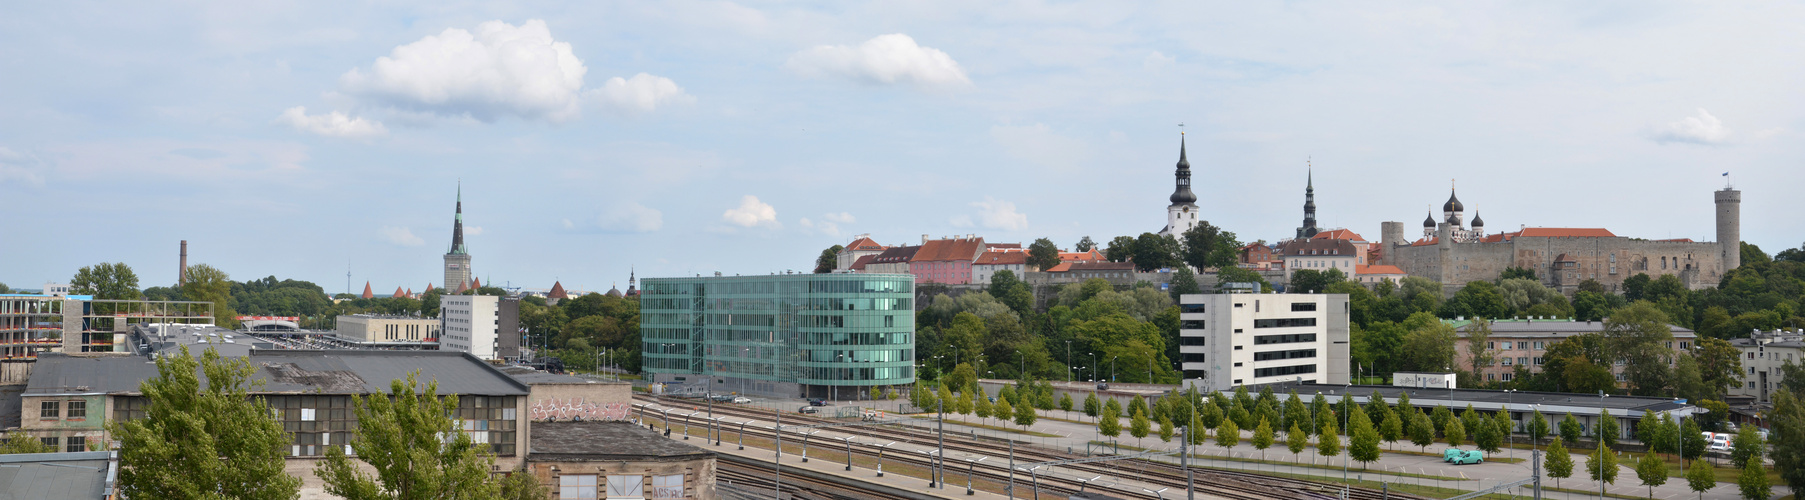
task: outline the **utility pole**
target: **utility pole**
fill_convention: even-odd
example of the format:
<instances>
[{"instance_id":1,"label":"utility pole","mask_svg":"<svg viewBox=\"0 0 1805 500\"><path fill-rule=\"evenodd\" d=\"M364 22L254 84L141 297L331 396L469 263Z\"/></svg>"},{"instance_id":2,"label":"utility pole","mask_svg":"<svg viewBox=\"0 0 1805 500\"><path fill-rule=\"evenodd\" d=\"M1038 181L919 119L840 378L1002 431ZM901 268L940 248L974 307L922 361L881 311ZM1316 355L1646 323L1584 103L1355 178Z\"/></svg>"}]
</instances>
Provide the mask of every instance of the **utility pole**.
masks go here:
<instances>
[{"instance_id":1,"label":"utility pole","mask_svg":"<svg viewBox=\"0 0 1805 500\"><path fill-rule=\"evenodd\" d=\"M1187 485L1186 489L1187 495L1187 500L1195 500L1194 493L1195 495L1193 472L1188 466L1188 455L1189 433L1192 429L1192 425L1186 425L1183 429L1180 454L1181 464L1181 469L1185 470Z\"/></svg>"}]
</instances>

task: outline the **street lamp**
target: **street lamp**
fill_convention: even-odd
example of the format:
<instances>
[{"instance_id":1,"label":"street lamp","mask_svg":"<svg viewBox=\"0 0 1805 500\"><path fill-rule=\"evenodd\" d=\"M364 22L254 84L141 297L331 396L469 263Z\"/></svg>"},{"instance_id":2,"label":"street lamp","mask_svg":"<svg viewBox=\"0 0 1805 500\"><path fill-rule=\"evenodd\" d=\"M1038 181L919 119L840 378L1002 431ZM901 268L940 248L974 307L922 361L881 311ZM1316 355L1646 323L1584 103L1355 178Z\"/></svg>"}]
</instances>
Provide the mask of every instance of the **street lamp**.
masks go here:
<instances>
[{"instance_id":1,"label":"street lamp","mask_svg":"<svg viewBox=\"0 0 1805 500\"><path fill-rule=\"evenodd\" d=\"M1111 369L1112 367L1110 382L1113 383L1117 381L1116 376L1115 363L1118 358L1119 360L1119 355L1112 357Z\"/></svg>"},{"instance_id":2,"label":"street lamp","mask_svg":"<svg viewBox=\"0 0 1805 500\"><path fill-rule=\"evenodd\" d=\"M1604 443L1603 428L1602 424L1604 416L1604 399L1609 396L1603 390L1599 390L1600 406L1601 410L1597 430L1599 437L1599 448L1597 452L1601 456L1596 460L1598 463L1598 472L1600 492L1600 498L1604 498L1606 494L1603 469L1605 460L1602 455L1605 451Z\"/></svg>"},{"instance_id":3,"label":"street lamp","mask_svg":"<svg viewBox=\"0 0 1805 500\"><path fill-rule=\"evenodd\" d=\"M966 496L975 495L975 491L972 486L972 477L975 470L975 464L987 459L989 457L981 457L975 460L967 459L969 464L968 473L968 482Z\"/></svg>"},{"instance_id":4,"label":"street lamp","mask_svg":"<svg viewBox=\"0 0 1805 500\"><path fill-rule=\"evenodd\" d=\"M845 471L852 471L852 443L855 436L848 436L841 439L845 440L847 454Z\"/></svg>"},{"instance_id":5,"label":"street lamp","mask_svg":"<svg viewBox=\"0 0 1805 500\"><path fill-rule=\"evenodd\" d=\"M806 464L809 460L808 453L808 444L812 435L813 435L822 431L817 430L812 432L803 433L804 438L802 452L801 451L802 462Z\"/></svg>"},{"instance_id":6,"label":"street lamp","mask_svg":"<svg viewBox=\"0 0 1805 500\"><path fill-rule=\"evenodd\" d=\"M1097 354L1093 352L1094 353L1090 353L1093 357L1093 363L1094 364L1090 365L1092 374L1091 381L1094 382L1100 381L1099 380L1097 368L1099 364Z\"/></svg>"},{"instance_id":7,"label":"street lamp","mask_svg":"<svg viewBox=\"0 0 1805 500\"><path fill-rule=\"evenodd\" d=\"M897 442L894 441L878 446L877 467L877 477L883 477L884 473L882 468L883 458L883 454L886 448L896 443Z\"/></svg>"}]
</instances>

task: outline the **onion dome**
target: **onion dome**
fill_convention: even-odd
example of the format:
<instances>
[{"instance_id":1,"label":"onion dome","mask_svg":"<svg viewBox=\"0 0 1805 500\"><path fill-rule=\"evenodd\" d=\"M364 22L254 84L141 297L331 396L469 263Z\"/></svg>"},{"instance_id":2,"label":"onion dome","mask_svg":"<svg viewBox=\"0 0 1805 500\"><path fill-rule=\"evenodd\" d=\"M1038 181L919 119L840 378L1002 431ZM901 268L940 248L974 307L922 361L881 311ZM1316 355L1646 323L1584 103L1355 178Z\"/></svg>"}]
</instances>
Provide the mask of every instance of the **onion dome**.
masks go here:
<instances>
[{"instance_id":1,"label":"onion dome","mask_svg":"<svg viewBox=\"0 0 1805 500\"><path fill-rule=\"evenodd\" d=\"M1423 225L1424 228L1432 228L1436 227L1436 222L1431 214L1425 218Z\"/></svg>"},{"instance_id":2,"label":"onion dome","mask_svg":"<svg viewBox=\"0 0 1805 500\"><path fill-rule=\"evenodd\" d=\"M1464 211L1464 207L1457 198L1452 190L1449 200L1443 205L1444 212L1460 212Z\"/></svg>"},{"instance_id":3,"label":"onion dome","mask_svg":"<svg viewBox=\"0 0 1805 500\"><path fill-rule=\"evenodd\" d=\"M1476 211L1475 216L1472 222L1472 226L1476 228L1484 226L1484 222Z\"/></svg>"}]
</instances>

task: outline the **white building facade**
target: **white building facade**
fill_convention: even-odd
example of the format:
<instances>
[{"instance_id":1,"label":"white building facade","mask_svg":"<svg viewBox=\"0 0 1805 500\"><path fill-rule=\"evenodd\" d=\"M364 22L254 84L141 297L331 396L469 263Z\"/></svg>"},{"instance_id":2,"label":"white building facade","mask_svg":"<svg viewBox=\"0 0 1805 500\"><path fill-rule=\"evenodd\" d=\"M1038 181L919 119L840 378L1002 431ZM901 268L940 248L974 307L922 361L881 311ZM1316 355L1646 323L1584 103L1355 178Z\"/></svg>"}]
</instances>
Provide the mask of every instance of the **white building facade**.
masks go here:
<instances>
[{"instance_id":1,"label":"white building facade","mask_svg":"<svg viewBox=\"0 0 1805 500\"><path fill-rule=\"evenodd\" d=\"M1238 293L1181 295L1180 351L1186 386L1193 386L1203 391L1229 391L1238 386L1300 381L1321 384L1347 384L1350 380L1349 360L1350 338L1348 298L1345 294L1267 294Z\"/></svg>"},{"instance_id":2,"label":"white building facade","mask_svg":"<svg viewBox=\"0 0 1805 500\"><path fill-rule=\"evenodd\" d=\"M468 352L482 359L495 359L499 340L498 332L500 324L499 311L500 297L483 295L447 295L442 298L441 315L442 326L439 341L441 350Z\"/></svg>"},{"instance_id":3,"label":"white building facade","mask_svg":"<svg viewBox=\"0 0 1805 500\"><path fill-rule=\"evenodd\" d=\"M1782 366L1789 362L1796 365L1805 364L1805 333L1777 330L1772 332L1753 332L1749 338L1732 339L1730 343L1741 351L1742 380L1729 388L1728 393L1733 396L1750 396L1761 402L1771 402L1772 393L1780 388L1784 377Z\"/></svg>"}]
</instances>

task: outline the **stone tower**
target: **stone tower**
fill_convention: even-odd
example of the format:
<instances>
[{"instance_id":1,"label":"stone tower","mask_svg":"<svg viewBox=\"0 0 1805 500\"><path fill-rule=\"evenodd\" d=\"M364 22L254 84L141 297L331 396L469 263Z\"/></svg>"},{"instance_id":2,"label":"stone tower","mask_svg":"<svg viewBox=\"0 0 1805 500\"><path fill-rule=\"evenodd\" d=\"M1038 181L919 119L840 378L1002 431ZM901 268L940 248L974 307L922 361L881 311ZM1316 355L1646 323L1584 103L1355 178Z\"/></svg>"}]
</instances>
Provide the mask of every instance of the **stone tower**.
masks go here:
<instances>
[{"instance_id":1,"label":"stone tower","mask_svg":"<svg viewBox=\"0 0 1805 500\"><path fill-rule=\"evenodd\" d=\"M463 239L461 205L461 185L458 192L454 222L453 240L449 252L444 255L444 282L447 290L456 291L462 286L470 284L472 276L470 268L471 257L468 253Z\"/></svg>"},{"instance_id":2,"label":"stone tower","mask_svg":"<svg viewBox=\"0 0 1805 500\"><path fill-rule=\"evenodd\" d=\"M1186 153L1183 136L1181 132L1181 153L1175 171L1175 191L1169 198L1170 204L1168 208L1168 224L1159 234L1177 236L1197 225L1198 208L1194 202L1198 199L1191 189L1191 172Z\"/></svg>"},{"instance_id":3,"label":"stone tower","mask_svg":"<svg viewBox=\"0 0 1805 500\"><path fill-rule=\"evenodd\" d=\"M1740 191L1727 187L1714 193L1716 209L1716 237L1722 253L1723 267L1725 271L1739 267L1740 261Z\"/></svg>"}]
</instances>

